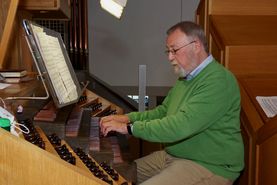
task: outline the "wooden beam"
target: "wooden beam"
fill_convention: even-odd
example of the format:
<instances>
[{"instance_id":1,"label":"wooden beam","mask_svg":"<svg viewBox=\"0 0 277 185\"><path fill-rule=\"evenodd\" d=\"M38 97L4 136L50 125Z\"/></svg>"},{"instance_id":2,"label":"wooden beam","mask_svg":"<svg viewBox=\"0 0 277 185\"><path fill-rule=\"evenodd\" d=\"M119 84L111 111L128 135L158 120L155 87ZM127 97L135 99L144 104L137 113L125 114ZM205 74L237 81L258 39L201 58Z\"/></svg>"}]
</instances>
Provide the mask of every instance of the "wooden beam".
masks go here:
<instances>
[{"instance_id":1,"label":"wooden beam","mask_svg":"<svg viewBox=\"0 0 277 185\"><path fill-rule=\"evenodd\" d=\"M0 69L2 69L4 65L5 59L7 53L7 49L8 47L11 34L13 25L17 10L17 8L19 0L11 0L10 5L8 8L8 12L7 19L6 19L4 28L3 33L1 40L0 47Z\"/></svg>"}]
</instances>

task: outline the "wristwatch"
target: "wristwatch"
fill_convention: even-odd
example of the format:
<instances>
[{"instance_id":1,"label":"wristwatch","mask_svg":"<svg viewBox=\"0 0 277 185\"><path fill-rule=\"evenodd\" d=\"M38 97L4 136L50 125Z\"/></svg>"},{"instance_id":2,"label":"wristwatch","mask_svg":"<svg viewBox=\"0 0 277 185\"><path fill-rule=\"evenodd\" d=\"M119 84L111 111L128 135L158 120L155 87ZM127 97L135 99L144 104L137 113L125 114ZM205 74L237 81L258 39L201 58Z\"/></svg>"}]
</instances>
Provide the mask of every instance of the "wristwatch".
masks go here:
<instances>
[{"instance_id":1,"label":"wristwatch","mask_svg":"<svg viewBox=\"0 0 277 185\"><path fill-rule=\"evenodd\" d=\"M129 135L132 135L132 130L131 126L132 128L132 123L128 123L127 126L127 130Z\"/></svg>"}]
</instances>

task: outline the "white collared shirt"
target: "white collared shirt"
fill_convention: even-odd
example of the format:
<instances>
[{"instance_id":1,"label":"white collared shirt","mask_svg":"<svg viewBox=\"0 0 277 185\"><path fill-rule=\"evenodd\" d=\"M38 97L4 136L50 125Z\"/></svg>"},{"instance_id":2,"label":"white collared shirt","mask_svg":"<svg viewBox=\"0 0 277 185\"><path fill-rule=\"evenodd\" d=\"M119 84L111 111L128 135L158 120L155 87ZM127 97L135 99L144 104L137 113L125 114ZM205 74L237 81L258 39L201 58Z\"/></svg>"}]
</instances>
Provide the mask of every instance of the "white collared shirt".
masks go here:
<instances>
[{"instance_id":1,"label":"white collared shirt","mask_svg":"<svg viewBox=\"0 0 277 185\"><path fill-rule=\"evenodd\" d=\"M210 63L214 60L213 56L210 54L205 60L192 71L186 76L186 80L188 81L192 79L198 74Z\"/></svg>"}]
</instances>

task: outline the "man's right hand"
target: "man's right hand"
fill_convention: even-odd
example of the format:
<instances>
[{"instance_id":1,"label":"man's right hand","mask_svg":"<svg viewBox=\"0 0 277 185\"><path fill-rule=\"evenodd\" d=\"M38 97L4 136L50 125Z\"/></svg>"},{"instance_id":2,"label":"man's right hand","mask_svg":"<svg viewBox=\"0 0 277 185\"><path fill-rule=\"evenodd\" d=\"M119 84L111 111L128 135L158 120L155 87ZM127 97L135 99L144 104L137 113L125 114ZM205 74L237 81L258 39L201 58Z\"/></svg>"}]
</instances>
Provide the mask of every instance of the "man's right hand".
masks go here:
<instances>
[{"instance_id":1,"label":"man's right hand","mask_svg":"<svg viewBox=\"0 0 277 185\"><path fill-rule=\"evenodd\" d=\"M111 115L103 117L100 119L100 125L103 123L113 121L122 123L126 123L126 124L130 122L130 121L127 115Z\"/></svg>"}]
</instances>

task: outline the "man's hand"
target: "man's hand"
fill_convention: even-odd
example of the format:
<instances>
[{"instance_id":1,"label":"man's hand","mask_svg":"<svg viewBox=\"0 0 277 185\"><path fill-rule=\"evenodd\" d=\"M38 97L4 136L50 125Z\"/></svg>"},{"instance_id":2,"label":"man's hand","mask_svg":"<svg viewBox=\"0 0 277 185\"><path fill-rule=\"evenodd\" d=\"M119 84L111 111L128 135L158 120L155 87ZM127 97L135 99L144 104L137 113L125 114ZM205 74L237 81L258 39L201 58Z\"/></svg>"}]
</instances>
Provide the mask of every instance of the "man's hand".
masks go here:
<instances>
[{"instance_id":1,"label":"man's hand","mask_svg":"<svg viewBox=\"0 0 277 185\"><path fill-rule=\"evenodd\" d=\"M108 120L110 121L107 121L103 122L105 121L100 122L100 125L101 131L105 137L106 135L107 137L107 135L110 131L114 131L124 134L128 134L127 125L127 123L124 123L112 120Z\"/></svg>"},{"instance_id":2,"label":"man's hand","mask_svg":"<svg viewBox=\"0 0 277 185\"><path fill-rule=\"evenodd\" d=\"M100 124L107 122L113 121L127 124L127 123L131 122L130 121L127 115L109 115L111 116L106 116L102 118L101 117Z\"/></svg>"}]
</instances>

